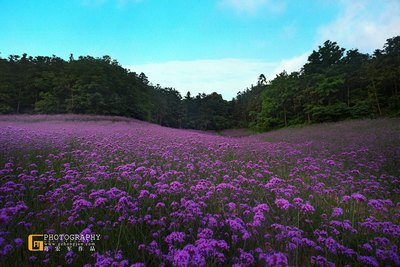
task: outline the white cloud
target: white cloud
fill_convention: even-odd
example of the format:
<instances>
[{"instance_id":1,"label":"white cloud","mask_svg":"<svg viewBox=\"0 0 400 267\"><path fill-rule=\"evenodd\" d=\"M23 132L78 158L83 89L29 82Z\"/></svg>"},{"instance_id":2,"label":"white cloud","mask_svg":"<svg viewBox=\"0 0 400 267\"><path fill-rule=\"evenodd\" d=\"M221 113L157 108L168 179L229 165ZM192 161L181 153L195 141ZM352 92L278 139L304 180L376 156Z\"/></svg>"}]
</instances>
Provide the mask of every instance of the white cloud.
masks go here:
<instances>
[{"instance_id":1,"label":"white cloud","mask_svg":"<svg viewBox=\"0 0 400 267\"><path fill-rule=\"evenodd\" d=\"M306 52L298 56L288 59L281 60L277 65L273 73L274 75L278 74L284 70L285 70L289 73L295 71L300 71L300 69L307 61L308 57L310 54L310 52ZM271 77L271 79L273 78L275 77Z\"/></svg>"},{"instance_id":2,"label":"white cloud","mask_svg":"<svg viewBox=\"0 0 400 267\"><path fill-rule=\"evenodd\" d=\"M282 13L286 8L286 2L281 0L273 0L275 1L267 0L219 0L218 4L220 7L234 10L238 14L244 13L249 14L253 14L260 10L265 8L274 13Z\"/></svg>"},{"instance_id":3,"label":"white cloud","mask_svg":"<svg viewBox=\"0 0 400 267\"><path fill-rule=\"evenodd\" d=\"M335 41L342 47L349 49L353 48L357 48L361 51L371 53L376 49L381 49L388 38L396 36L400 34L400 1L396 0L384 0L380 1L366 0L358 0L348 1L342 0L340 4L342 11L336 19L332 22L319 28L317 41L319 45L328 39Z\"/></svg>"},{"instance_id":4,"label":"white cloud","mask_svg":"<svg viewBox=\"0 0 400 267\"><path fill-rule=\"evenodd\" d=\"M138 73L143 72L148 76L149 80L155 84L159 83L163 87L172 87L179 91L184 96L188 90L193 96L203 92L207 94L214 92L220 93L227 101L236 96L237 92L242 91L253 84L255 85L260 74L263 73L268 80L274 79L275 75L285 70L290 72L299 70L306 61L308 52L296 57L276 62L270 62L248 59L232 59L204 60L182 61L172 61L161 63L150 63L138 65L125 66L129 69Z\"/></svg>"}]
</instances>

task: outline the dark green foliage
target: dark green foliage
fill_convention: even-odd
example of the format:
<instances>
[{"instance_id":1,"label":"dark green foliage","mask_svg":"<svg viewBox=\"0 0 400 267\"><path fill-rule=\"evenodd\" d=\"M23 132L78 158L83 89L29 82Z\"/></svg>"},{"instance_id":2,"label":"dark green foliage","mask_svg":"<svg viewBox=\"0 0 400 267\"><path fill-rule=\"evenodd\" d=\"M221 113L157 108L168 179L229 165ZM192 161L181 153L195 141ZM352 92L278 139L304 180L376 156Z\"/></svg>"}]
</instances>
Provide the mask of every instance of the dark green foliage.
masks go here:
<instances>
[{"instance_id":1,"label":"dark green foliage","mask_svg":"<svg viewBox=\"0 0 400 267\"><path fill-rule=\"evenodd\" d=\"M193 98L191 96L189 91L183 100L184 107L186 111L183 123L183 128L188 128L206 130L210 129L215 130L220 130L230 128L234 126L232 117L231 116L232 112L230 103L224 100L220 94L215 93L209 94L211 95L200 94Z\"/></svg>"},{"instance_id":2,"label":"dark green foliage","mask_svg":"<svg viewBox=\"0 0 400 267\"><path fill-rule=\"evenodd\" d=\"M76 60L72 54L67 61L55 56L49 57L40 56L33 58L26 54L10 56L6 59L0 58L0 114L15 113L44 113L48 114L71 113L127 116L170 127L209 130L220 130L228 128L251 128L257 131L262 131L299 124L381 116L400 116L400 35L387 40L382 50L376 50L373 55L364 54L355 49L346 51L335 42L327 41L309 56L307 62L300 71L288 74L285 70L269 82L262 73L258 79L257 85L238 93L236 98L229 101L224 100L220 94L200 94L192 98L190 91L183 99L178 91L172 88L163 88L159 85L153 86L144 73L137 74L121 67L117 61L108 56L97 58L89 56L81 56Z\"/></svg>"},{"instance_id":3,"label":"dark green foliage","mask_svg":"<svg viewBox=\"0 0 400 267\"><path fill-rule=\"evenodd\" d=\"M234 126L231 116L232 110L229 102L224 100L221 95L215 93L208 95L204 94L192 99L189 94L184 100L179 92L172 88L163 88L159 85L153 86L144 73L137 74L121 67L118 62L107 56L96 58L89 56L80 56L76 61L71 54L69 62L57 57L28 57L25 53L22 57L15 55L5 59L0 58L0 114L15 113L44 113L48 114L67 113L111 115L127 116L160 124L168 127L201 129L206 130L219 130Z\"/></svg>"},{"instance_id":4,"label":"dark green foliage","mask_svg":"<svg viewBox=\"0 0 400 267\"><path fill-rule=\"evenodd\" d=\"M373 56L360 53L357 49L348 51L338 46L335 42L327 41L309 56L308 61L299 72L294 72L290 74L283 72L267 83L259 83L254 98L261 98L261 110L254 110L246 113L255 118L246 125L256 130L265 130L297 124L333 121L370 117L385 116L400 116L400 96L399 92L400 76L400 35L387 40L383 50L376 50ZM253 93L245 91L245 96ZM265 76L261 75L260 80ZM261 91L258 87L262 87Z\"/></svg>"}]
</instances>

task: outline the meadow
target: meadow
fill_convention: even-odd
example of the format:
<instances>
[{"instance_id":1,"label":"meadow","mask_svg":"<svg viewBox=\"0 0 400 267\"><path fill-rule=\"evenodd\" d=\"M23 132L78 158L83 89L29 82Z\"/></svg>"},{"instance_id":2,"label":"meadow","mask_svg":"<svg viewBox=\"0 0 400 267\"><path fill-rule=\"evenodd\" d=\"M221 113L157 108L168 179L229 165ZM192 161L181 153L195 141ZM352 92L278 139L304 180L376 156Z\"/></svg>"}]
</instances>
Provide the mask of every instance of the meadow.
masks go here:
<instances>
[{"instance_id":1,"label":"meadow","mask_svg":"<svg viewBox=\"0 0 400 267\"><path fill-rule=\"evenodd\" d=\"M130 119L73 115L33 116L0 116L0 266L11 266L243 266L400 266L400 119L357 120L287 129L252 135L207 132L173 129ZM62 248L58 252L53 245L46 251L28 251L28 235L40 233L101 234L100 240L96 241L95 251Z\"/></svg>"}]
</instances>

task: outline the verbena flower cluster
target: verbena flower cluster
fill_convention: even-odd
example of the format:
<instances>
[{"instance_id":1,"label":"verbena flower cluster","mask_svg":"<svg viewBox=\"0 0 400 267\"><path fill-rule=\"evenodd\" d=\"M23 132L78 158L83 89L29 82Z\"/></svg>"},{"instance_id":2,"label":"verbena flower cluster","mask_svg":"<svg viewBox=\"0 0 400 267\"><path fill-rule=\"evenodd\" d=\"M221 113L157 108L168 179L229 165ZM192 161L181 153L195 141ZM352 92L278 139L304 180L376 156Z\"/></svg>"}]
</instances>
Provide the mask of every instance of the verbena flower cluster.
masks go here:
<instances>
[{"instance_id":1,"label":"verbena flower cluster","mask_svg":"<svg viewBox=\"0 0 400 267\"><path fill-rule=\"evenodd\" d=\"M34 122L26 122L23 117L4 117L0 119L0 147L1 151L0 184L0 265L39 266L69 265L74 266L276 266L400 266L399 248L400 242L400 180L399 176L400 132L399 125L390 120L344 122L339 124L314 126L235 138L194 131L172 129L132 120L117 121L93 120L78 117L72 121L62 116L54 117L38 116ZM96 251L54 250L39 253L27 251L27 235L36 233L94 233L102 236L96 243Z\"/></svg>"}]
</instances>

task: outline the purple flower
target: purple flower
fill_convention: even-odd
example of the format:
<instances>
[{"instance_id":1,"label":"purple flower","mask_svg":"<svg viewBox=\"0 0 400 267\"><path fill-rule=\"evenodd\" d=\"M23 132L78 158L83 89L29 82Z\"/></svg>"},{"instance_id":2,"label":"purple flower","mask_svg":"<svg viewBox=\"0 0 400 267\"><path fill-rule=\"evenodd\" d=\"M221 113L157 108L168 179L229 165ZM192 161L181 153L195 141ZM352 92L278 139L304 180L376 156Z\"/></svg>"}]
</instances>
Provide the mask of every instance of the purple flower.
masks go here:
<instances>
[{"instance_id":1,"label":"purple flower","mask_svg":"<svg viewBox=\"0 0 400 267\"><path fill-rule=\"evenodd\" d=\"M368 256L358 256L357 259L359 262L366 266L380 267L378 266L380 266L376 259L374 257Z\"/></svg>"},{"instance_id":2,"label":"purple flower","mask_svg":"<svg viewBox=\"0 0 400 267\"><path fill-rule=\"evenodd\" d=\"M184 232L172 232L172 233L167 236L166 235L165 241L166 243L171 244L174 242L180 243L184 242L185 234Z\"/></svg>"},{"instance_id":3,"label":"purple flower","mask_svg":"<svg viewBox=\"0 0 400 267\"><path fill-rule=\"evenodd\" d=\"M158 209L163 208L165 207L165 203L161 202L159 202L156 204L156 208L160 208Z\"/></svg>"},{"instance_id":4,"label":"purple flower","mask_svg":"<svg viewBox=\"0 0 400 267\"><path fill-rule=\"evenodd\" d=\"M27 238L16 234L20 232L34 232L35 221L41 221L45 226L43 233L78 230L77 234L89 234L98 230L104 243L112 241L106 232L115 231L123 233L130 229L142 229L135 240L124 240L123 235L118 249L97 253L84 249L85 253L61 253L60 264L103 266L123 267L143 257L143 261L132 265L136 267L154 263L163 266L197 266L220 265L249 266L257 265L276 266L296 265L329 266L351 264L363 266L400 266L399 249L400 228L399 223L399 178L384 167L388 160L388 155L398 155L397 146L381 146L381 141L393 145L392 131L370 130L353 135L351 127L340 127L321 133L316 132L312 134L323 134L327 139L300 134L286 135L285 131L235 138L207 133L162 127L129 119L125 122L99 123L92 120L54 123L52 121L25 123L18 122L20 118L0 118L0 146L4 151L0 188L0 258L8 263L26 244ZM28 257L24 261L37 265L44 264L54 257L46 252L31 263ZM335 139L339 132L345 141L340 147ZM297 262L294 258L296 249L302 253ZM28 195L34 198L25 204ZM93 259L81 258L91 254ZM53 246L48 253L57 249Z\"/></svg>"},{"instance_id":5,"label":"purple flower","mask_svg":"<svg viewBox=\"0 0 400 267\"><path fill-rule=\"evenodd\" d=\"M299 205L303 203L303 199L302 199L298 197L296 198L294 198L293 201L296 205Z\"/></svg>"},{"instance_id":6,"label":"purple flower","mask_svg":"<svg viewBox=\"0 0 400 267\"><path fill-rule=\"evenodd\" d=\"M252 209L253 211L253 212L257 213L258 212L269 212L270 209L268 205L266 204L259 204Z\"/></svg>"},{"instance_id":7,"label":"purple flower","mask_svg":"<svg viewBox=\"0 0 400 267\"><path fill-rule=\"evenodd\" d=\"M13 250L13 246L10 244L8 244L4 246L3 251L3 255L7 255L9 252Z\"/></svg>"},{"instance_id":8,"label":"purple flower","mask_svg":"<svg viewBox=\"0 0 400 267\"><path fill-rule=\"evenodd\" d=\"M23 243L23 240L21 238L17 238L15 239L14 240L14 241L16 245L16 247L21 247Z\"/></svg>"},{"instance_id":9,"label":"purple flower","mask_svg":"<svg viewBox=\"0 0 400 267\"><path fill-rule=\"evenodd\" d=\"M390 199L386 200L379 200L373 199L368 201L368 206L373 207L375 211L379 212L383 212L385 213L389 211L387 207L393 207L394 205L392 201Z\"/></svg>"},{"instance_id":10,"label":"purple flower","mask_svg":"<svg viewBox=\"0 0 400 267\"><path fill-rule=\"evenodd\" d=\"M278 252L266 256L266 262L267 266L288 266L288 260L285 254L281 253L282 252Z\"/></svg>"},{"instance_id":11,"label":"purple flower","mask_svg":"<svg viewBox=\"0 0 400 267\"><path fill-rule=\"evenodd\" d=\"M301 211L304 213L312 213L316 210L315 209L307 200L307 203L301 206Z\"/></svg>"},{"instance_id":12,"label":"purple flower","mask_svg":"<svg viewBox=\"0 0 400 267\"><path fill-rule=\"evenodd\" d=\"M315 265L323 267L335 267L335 264L327 260L325 257L319 255L317 256L312 256L311 258L311 262L314 266Z\"/></svg>"},{"instance_id":13,"label":"purple flower","mask_svg":"<svg viewBox=\"0 0 400 267\"><path fill-rule=\"evenodd\" d=\"M189 265L190 255L187 251L183 250L178 250L175 254L173 260L173 265L175 266L182 267L186 267Z\"/></svg>"},{"instance_id":14,"label":"purple flower","mask_svg":"<svg viewBox=\"0 0 400 267\"><path fill-rule=\"evenodd\" d=\"M366 197L361 194L357 193L353 193L351 196L351 198L357 201L358 202L363 202L367 200Z\"/></svg>"},{"instance_id":15,"label":"purple flower","mask_svg":"<svg viewBox=\"0 0 400 267\"><path fill-rule=\"evenodd\" d=\"M96 198L94 205L94 207L96 207L104 205L107 201L107 199L102 197L97 197L99 198Z\"/></svg>"},{"instance_id":16,"label":"purple flower","mask_svg":"<svg viewBox=\"0 0 400 267\"><path fill-rule=\"evenodd\" d=\"M194 266L198 266L201 267L206 266L206 263L205 258L198 252L196 250L191 258L191 262Z\"/></svg>"},{"instance_id":17,"label":"purple flower","mask_svg":"<svg viewBox=\"0 0 400 267\"><path fill-rule=\"evenodd\" d=\"M336 254L337 250L337 248L338 244L337 244L336 240L331 237L329 237L325 240L325 244L328 249L333 253Z\"/></svg>"},{"instance_id":18,"label":"purple flower","mask_svg":"<svg viewBox=\"0 0 400 267\"><path fill-rule=\"evenodd\" d=\"M281 209L287 210L290 206L290 204L288 200L281 198L277 199L276 199L274 203Z\"/></svg>"},{"instance_id":19,"label":"purple flower","mask_svg":"<svg viewBox=\"0 0 400 267\"><path fill-rule=\"evenodd\" d=\"M74 254L73 250L71 250L67 252L65 256L65 257L69 258L74 256Z\"/></svg>"},{"instance_id":20,"label":"purple flower","mask_svg":"<svg viewBox=\"0 0 400 267\"><path fill-rule=\"evenodd\" d=\"M252 254L247 252L245 252L242 250L240 250L240 257L241 263L242 261L245 265L249 265L254 264L254 258Z\"/></svg>"},{"instance_id":21,"label":"purple flower","mask_svg":"<svg viewBox=\"0 0 400 267\"><path fill-rule=\"evenodd\" d=\"M344 203L347 203L351 198L352 197L346 195L342 197L342 201L340 202Z\"/></svg>"},{"instance_id":22,"label":"purple flower","mask_svg":"<svg viewBox=\"0 0 400 267\"><path fill-rule=\"evenodd\" d=\"M227 204L226 205L229 211L231 211L231 212L235 210L236 208L236 204L231 202Z\"/></svg>"},{"instance_id":23,"label":"purple flower","mask_svg":"<svg viewBox=\"0 0 400 267\"><path fill-rule=\"evenodd\" d=\"M11 169L13 167L13 163L9 162L5 164L5 169Z\"/></svg>"},{"instance_id":24,"label":"purple flower","mask_svg":"<svg viewBox=\"0 0 400 267\"><path fill-rule=\"evenodd\" d=\"M336 208L333 208L332 217L337 217L343 214L343 209L338 207L334 207Z\"/></svg>"},{"instance_id":25,"label":"purple flower","mask_svg":"<svg viewBox=\"0 0 400 267\"><path fill-rule=\"evenodd\" d=\"M136 167L135 172L141 172L146 170L146 168L142 166L137 168Z\"/></svg>"},{"instance_id":26,"label":"purple flower","mask_svg":"<svg viewBox=\"0 0 400 267\"><path fill-rule=\"evenodd\" d=\"M199 229L199 232L197 236L200 240L200 238L207 239L211 239L213 236L213 231L211 229L207 228L203 229Z\"/></svg>"},{"instance_id":27,"label":"purple flower","mask_svg":"<svg viewBox=\"0 0 400 267\"><path fill-rule=\"evenodd\" d=\"M366 243L362 245L362 248L366 249L367 251L372 252L373 250L372 246L368 243Z\"/></svg>"},{"instance_id":28,"label":"purple flower","mask_svg":"<svg viewBox=\"0 0 400 267\"><path fill-rule=\"evenodd\" d=\"M243 222L240 218L237 218L233 219L227 219L226 221L228 224L232 229L232 230L236 231L240 231L240 230L244 229Z\"/></svg>"},{"instance_id":29,"label":"purple flower","mask_svg":"<svg viewBox=\"0 0 400 267\"><path fill-rule=\"evenodd\" d=\"M92 204L88 201L84 199L78 199L73 202L73 208L74 210L78 210L90 208L92 207Z\"/></svg>"}]
</instances>

